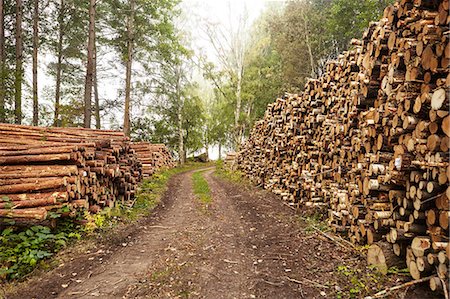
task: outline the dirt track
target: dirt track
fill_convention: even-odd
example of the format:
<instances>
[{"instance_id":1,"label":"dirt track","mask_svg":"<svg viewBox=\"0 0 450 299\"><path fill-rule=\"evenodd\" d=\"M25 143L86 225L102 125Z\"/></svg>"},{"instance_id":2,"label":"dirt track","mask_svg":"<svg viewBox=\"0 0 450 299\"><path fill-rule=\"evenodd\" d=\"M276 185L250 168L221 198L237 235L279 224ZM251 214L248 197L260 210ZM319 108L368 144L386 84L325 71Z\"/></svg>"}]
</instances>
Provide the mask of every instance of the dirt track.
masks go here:
<instances>
[{"instance_id":1,"label":"dirt track","mask_svg":"<svg viewBox=\"0 0 450 299\"><path fill-rule=\"evenodd\" d=\"M6 298L230 298L324 298L335 297L344 284L336 271L336 266L343 265L356 268L365 266L352 252L336 245L319 234L305 232L305 224L300 222L294 212L275 196L265 191L254 188L247 188L226 182L216 177L210 169L204 173L211 190L213 199L211 206L203 206L192 193L192 172L180 174L172 178L160 205L151 216L125 229L114 237L81 252L75 253L61 266L32 280L17 293Z\"/></svg>"}]
</instances>

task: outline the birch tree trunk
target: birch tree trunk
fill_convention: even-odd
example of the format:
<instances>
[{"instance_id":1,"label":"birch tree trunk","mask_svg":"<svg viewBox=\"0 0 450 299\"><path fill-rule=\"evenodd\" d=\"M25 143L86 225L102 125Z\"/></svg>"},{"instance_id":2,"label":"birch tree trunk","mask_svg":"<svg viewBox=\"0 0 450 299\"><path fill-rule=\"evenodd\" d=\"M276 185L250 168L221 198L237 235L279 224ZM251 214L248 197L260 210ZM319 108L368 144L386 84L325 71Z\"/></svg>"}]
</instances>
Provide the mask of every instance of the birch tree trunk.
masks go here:
<instances>
[{"instance_id":1,"label":"birch tree trunk","mask_svg":"<svg viewBox=\"0 0 450 299\"><path fill-rule=\"evenodd\" d=\"M218 148L218 159L221 160L222 158L221 154L222 146L222 145L219 141Z\"/></svg>"},{"instance_id":2,"label":"birch tree trunk","mask_svg":"<svg viewBox=\"0 0 450 299\"><path fill-rule=\"evenodd\" d=\"M124 132L127 136L130 136L131 129L130 124L130 112L131 90L131 76L133 55L134 33L133 29L134 25L134 20L135 0L130 0L130 10L127 21L127 34L128 38L127 43L126 71L125 89L124 122L123 128Z\"/></svg>"},{"instance_id":3,"label":"birch tree trunk","mask_svg":"<svg viewBox=\"0 0 450 299\"><path fill-rule=\"evenodd\" d=\"M39 27L38 29L39 21L39 0L34 0L33 28L33 50L32 67L33 79L32 77L33 93L33 119L32 124L36 127L38 124L39 117L38 90L38 77L37 73L38 63L38 35Z\"/></svg>"},{"instance_id":4,"label":"birch tree trunk","mask_svg":"<svg viewBox=\"0 0 450 299\"><path fill-rule=\"evenodd\" d=\"M21 124L22 117L22 113L21 106L23 72L22 68L23 60L22 22L23 5L22 0L16 0L16 22L15 27L16 43L15 47L16 53L15 85L15 110L14 108L15 122L17 124Z\"/></svg>"},{"instance_id":5,"label":"birch tree trunk","mask_svg":"<svg viewBox=\"0 0 450 299\"><path fill-rule=\"evenodd\" d=\"M0 0L0 122L5 122L5 86L5 61L6 63L5 54L5 37L4 14L4 1Z\"/></svg>"},{"instance_id":6,"label":"birch tree trunk","mask_svg":"<svg viewBox=\"0 0 450 299\"><path fill-rule=\"evenodd\" d=\"M60 100L61 96L61 83L62 67L63 49L64 27L63 20L64 22L65 4L64 0L60 0L60 5L58 17L58 34L57 57L56 71L55 94L54 118L53 126L57 127L60 125L59 122Z\"/></svg>"},{"instance_id":7,"label":"birch tree trunk","mask_svg":"<svg viewBox=\"0 0 450 299\"><path fill-rule=\"evenodd\" d=\"M91 107L91 103L93 80L93 63L95 30L95 20L96 0L90 0L89 13L89 28L88 49L87 53L88 53L87 59L86 78L85 82L84 103L84 128L91 128L91 113L92 115Z\"/></svg>"}]
</instances>

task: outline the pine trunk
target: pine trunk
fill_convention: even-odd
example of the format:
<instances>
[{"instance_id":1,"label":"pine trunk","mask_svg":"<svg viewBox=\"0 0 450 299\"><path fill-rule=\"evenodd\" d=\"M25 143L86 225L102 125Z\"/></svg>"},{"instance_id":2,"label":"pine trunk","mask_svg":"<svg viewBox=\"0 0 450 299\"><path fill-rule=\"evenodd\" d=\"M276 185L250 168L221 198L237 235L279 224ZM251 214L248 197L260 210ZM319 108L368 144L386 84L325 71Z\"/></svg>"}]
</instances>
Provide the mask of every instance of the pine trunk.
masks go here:
<instances>
[{"instance_id":1,"label":"pine trunk","mask_svg":"<svg viewBox=\"0 0 450 299\"><path fill-rule=\"evenodd\" d=\"M65 5L64 0L60 0L60 8L58 18L58 24L59 28L58 37L57 53L56 76L55 96L54 117L54 121L53 126L57 127L60 125L59 118L60 103L61 93L61 83L62 67L63 45L63 39L64 35L63 26L64 26L63 22Z\"/></svg>"},{"instance_id":2,"label":"pine trunk","mask_svg":"<svg viewBox=\"0 0 450 299\"><path fill-rule=\"evenodd\" d=\"M93 81L93 62L94 48L95 16L95 12L96 0L90 0L89 13L89 28L88 49L87 51L88 55L87 59L86 78L85 82L84 103L84 128L91 128L91 113L92 115L91 106L91 101Z\"/></svg>"},{"instance_id":3,"label":"pine trunk","mask_svg":"<svg viewBox=\"0 0 450 299\"><path fill-rule=\"evenodd\" d=\"M130 112L131 90L131 72L132 68L134 36L133 30L135 2L134 0L130 0L130 13L128 17L127 24L127 34L128 38L127 43L127 47L126 70L125 95L124 124L123 129L126 136L130 136L131 129L130 122Z\"/></svg>"},{"instance_id":4,"label":"pine trunk","mask_svg":"<svg viewBox=\"0 0 450 299\"><path fill-rule=\"evenodd\" d=\"M16 23L15 25L16 43L15 47L16 53L15 86L15 108L14 112L15 118L15 124L21 124L22 116L21 106L22 88L23 72L22 68L23 60L22 30L22 21L23 5L22 0L16 0Z\"/></svg>"},{"instance_id":5,"label":"pine trunk","mask_svg":"<svg viewBox=\"0 0 450 299\"><path fill-rule=\"evenodd\" d=\"M5 116L5 61L5 39L4 16L4 1L0 0L0 122L5 122L6 117Z\"/></svg>"},{"instance_id":6,"label":"pine trunk","mask_svg":"<svg viewBox=\"0 0 450 299\"><path fill-rule=\"evenodd\" d=\"M33 84L33 125L36 126L38 125L38 112L39 108L38 103L38 78L37 74L38 60L38 34L39 12L39 0L35 0L34 3L33 27L33 61L32 65L33 81L32 86Z\"/></svg>"},{"instance_id":7,"label":"pine trunk","mask_svg":"<svg viewBox=\"0 0 450 299\"><path fill-rule=\"evenodd\" d=\"M94 93L95 109L95 113L96 129L100 129L101 128L100 109L99 99L98 90L97 71L97 51L95 41L95 36L94 38L94 79L93 77L94 83L93 81L94 87ZM95 35L95 31L94 34Z\"/></svg>"}]
</instances>

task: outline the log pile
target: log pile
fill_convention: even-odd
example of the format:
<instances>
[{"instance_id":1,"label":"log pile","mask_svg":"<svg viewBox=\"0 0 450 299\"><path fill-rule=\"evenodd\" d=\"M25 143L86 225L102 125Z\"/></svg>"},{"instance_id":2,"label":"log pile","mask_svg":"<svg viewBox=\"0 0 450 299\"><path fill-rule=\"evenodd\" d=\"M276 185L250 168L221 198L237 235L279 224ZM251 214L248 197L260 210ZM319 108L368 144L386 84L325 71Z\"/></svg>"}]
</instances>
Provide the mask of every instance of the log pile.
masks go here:
<instances>
[{"instance_id":1,"label":"log pile","mask_svg":"<svg viewBox=\"0 0 450 299\"><path fill-rule=\"evenodd\" d=\"M128 138L120 132L79 128L48 128L6 124L0 124L0 218L11 218L18 221L31 219L44 220L50 216L50 211L71 215L82 209L97 212L104 207L111 207L117 203L124 203L132 199L136 191L137 184L141 179L141 165L130 146Z\"/></svg>"},{"instance_id":2,"label":"log pile","mask_svg":"<svg viewBox=\"0 0 450 299\"><path fill-rule=\"evenodd\" d=\"M232 171L236 170L236 163L237 153L235 152L228 152L223 162L225 170Z\"/></svg>"},{"instance_id":3,"label":"log pile","mask_svg":"<svg viewBox=\"0 0 450 299\"><path fill-rule=\"evenodd\" d=\"M176 164L171 154L167 148L164 144L152 144L148 142L132 142L131 147L135 152L137 156L142 165L142 173L144 177L149 177L153 174L160 169L174 168Z\"/></svg>"},{"instance_id":4,"label":"log pile","mask_svg":"<svg viewBox=\"0 0 450 299\"><path fill-rule=\"evenodd\" d=\"M394 254L403 258L413 278L418 279L430 275L436 275L430 282L431 289L441 291L443 282L448 284L449 234L449 143L450 132L449 97L450 76L448 69L450 59L448 1L403 0L385 9L382 20L370 24L362 39L352 41L353 48L339 56L338 60L328 64L322 77L308 81L302 94L286 96L269 105L263 119L256 123L238 155L238 167L255 183L280 195L292 205L328 210L328 220L334 231L345 233L353 243L370 244L379 241L388 242Z\"/></svg>"}]
</instances>

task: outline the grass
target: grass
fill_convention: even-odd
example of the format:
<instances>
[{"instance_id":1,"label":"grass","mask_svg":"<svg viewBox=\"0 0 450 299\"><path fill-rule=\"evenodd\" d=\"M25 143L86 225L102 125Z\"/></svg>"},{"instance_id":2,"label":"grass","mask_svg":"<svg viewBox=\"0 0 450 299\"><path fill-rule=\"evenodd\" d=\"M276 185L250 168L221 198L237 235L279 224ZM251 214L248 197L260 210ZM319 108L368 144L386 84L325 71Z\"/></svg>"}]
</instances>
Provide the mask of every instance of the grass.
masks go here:
<instances>
[{"instance_id":1,"label":"grass","mask_svg":"<svg viewBox=\"0 0 450 299\"><path fill-rule=\"evenodd\" d=\"M192 177L193 181L193 189L194 193L200 201L203 204L207 206L212 202L211 192L209 186L207 182L203 176L203 171L197 171L196 173L195 171Z\"/></svg>"},{"instance_id":2,"label":"grass","mask_svg":"<svg viewBox=\"0 0 450 299\"><path fill-rule=\"evenodd\" d=\"M167 170L163 170L155 174L150 178L143 181L137 193L135 203L131 208L119 206L105 209L97 214L92 215L87 213L78 216L78 222L71 219L57 219L56 229L38 225L27 228L12 226L0 232L0 282L22 279L29 275L37 268L42 269L48 268L48 262L57 252L71 244L75 240L82 239L95 238L117 226L122 223L130 223L150 214L159 203L162 195L166 190L168 180L175 174L198 168L206 165L201 163L188 163L183 167L179 167Z\"/></svg>"},{"instance_id":3,"label":"grass","mask_svg":"<svg viewBox=\"0 0 450 299\"><path fill-rule=\"evenodd\" d=\"M242 172L237 170L236 171L232 171L225 169L223 164L223 160L218 160L216 163L216 169L215 174L220 177L229 181L236 183L248 183L247 180Z\"/></svg>"}]
</instances>

